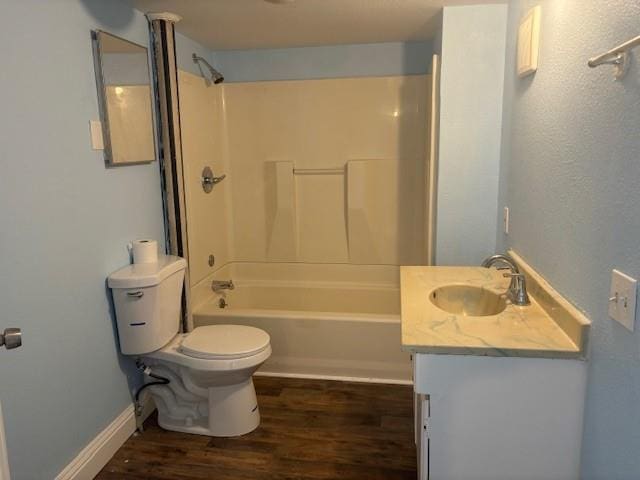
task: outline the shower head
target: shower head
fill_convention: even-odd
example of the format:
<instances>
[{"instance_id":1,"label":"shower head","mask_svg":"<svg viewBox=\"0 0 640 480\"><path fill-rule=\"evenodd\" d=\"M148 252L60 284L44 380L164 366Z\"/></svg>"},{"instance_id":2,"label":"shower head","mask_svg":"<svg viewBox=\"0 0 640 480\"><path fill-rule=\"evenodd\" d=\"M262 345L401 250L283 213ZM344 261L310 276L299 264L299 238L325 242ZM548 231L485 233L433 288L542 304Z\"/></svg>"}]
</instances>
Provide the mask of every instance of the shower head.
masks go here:
<instances>
[{"instance_id":1,"label":"shower head","mask_svg":"<svg viewBox=\"0 0 640 480\"><path fill-rule=\"evenodd\" d=\"M208 61L194 53L193 52L192 57L195 64L200 62L206 66L210 73L211 79L214 84L218 84L224 82L224 76L212 66L210 65Z\"/></svg>"},{"instance_id":2,"label":"shower head","mask_svg":"<svg viewBox=\"0 0 640 480\"><path fill-rule=\"evenodd\" d=\"M209 67L211 74L213 83L216 84L222 83L224 80L224 76L214 68L210 66Z\"/></svg>"}]
</instances>

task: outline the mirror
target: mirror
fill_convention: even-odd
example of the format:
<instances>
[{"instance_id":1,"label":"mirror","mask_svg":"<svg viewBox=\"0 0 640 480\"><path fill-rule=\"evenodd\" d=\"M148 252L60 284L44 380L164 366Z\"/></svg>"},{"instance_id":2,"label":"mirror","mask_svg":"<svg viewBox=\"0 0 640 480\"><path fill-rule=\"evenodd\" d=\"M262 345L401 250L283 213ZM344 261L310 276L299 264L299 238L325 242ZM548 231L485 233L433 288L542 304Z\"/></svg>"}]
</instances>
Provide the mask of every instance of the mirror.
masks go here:
<instances>
[{"instance_id":1,"label":"mirror","mask_svg":"<svg viewBox=\"0 0 640 480\"><path fill-rule=\"evenodd\" d=\"M104 143L105 162L109 165L114 166L127 164L152 162L155 158L154 126L152 108L152 96L148 62L147 48L102 31L94 31L92 34L94 46L95 65Z\"/></svg>"}]
</instances>

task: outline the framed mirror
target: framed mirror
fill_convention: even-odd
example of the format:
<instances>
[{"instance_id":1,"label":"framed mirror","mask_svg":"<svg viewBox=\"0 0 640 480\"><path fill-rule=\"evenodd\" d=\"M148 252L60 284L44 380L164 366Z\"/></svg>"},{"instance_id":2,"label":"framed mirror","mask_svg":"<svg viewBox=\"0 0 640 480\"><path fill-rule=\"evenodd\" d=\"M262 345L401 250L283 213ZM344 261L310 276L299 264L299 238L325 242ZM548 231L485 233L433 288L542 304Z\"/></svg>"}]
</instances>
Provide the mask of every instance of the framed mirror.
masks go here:
<instances>
[{"instance_id":1,"label":"framed mirror","mask_svg":"<svg viewBox=\"0 0 640 480\"><path fill-rule=\"evenodd\" d=\"M156 158L152 101L152 95L147 48L103 31L96 30L92 32L97 83L104 144L105 163L110 166L153 162Z\"/></svg>"}]
</instances>

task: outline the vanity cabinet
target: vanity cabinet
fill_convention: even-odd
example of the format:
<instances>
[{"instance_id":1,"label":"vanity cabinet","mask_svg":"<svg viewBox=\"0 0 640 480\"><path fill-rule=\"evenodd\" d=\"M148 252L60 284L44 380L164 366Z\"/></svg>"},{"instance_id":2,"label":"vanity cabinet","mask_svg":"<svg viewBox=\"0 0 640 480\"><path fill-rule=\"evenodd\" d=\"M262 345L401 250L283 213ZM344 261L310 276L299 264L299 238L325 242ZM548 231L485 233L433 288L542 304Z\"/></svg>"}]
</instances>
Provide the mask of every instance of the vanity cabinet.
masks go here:
<instances>
[{"instance_id":1,"label":"vanity cabinet","mask_svg":"<svg viewBox=\"0 0 640 480\"><path fill-rule=\"evenodd\" d=\"M415 395L415 430L420 480L577 480L579 476L580 454L586 381L588 337L591 323L588 318L565 298L514 252L509 251L529 292L529 303L517 305L505 300L510 280L497 270L479 267L415 266L401 267L401 303L402 347L413 355L413 376Z\"/></svg>"},{"instance_id":2,"label":"vanity cabinet","mask_svg":"<svg viewBox=\"0 0 640 480\"><path fill-rule=\"evenodd\" d=\"M527 358L431 354L414 354L415 430L419 476L419 480L517 480L522 479L551 480L578 479L586 379L586 363L577 359Z\"/></svg>"}]
</instances>

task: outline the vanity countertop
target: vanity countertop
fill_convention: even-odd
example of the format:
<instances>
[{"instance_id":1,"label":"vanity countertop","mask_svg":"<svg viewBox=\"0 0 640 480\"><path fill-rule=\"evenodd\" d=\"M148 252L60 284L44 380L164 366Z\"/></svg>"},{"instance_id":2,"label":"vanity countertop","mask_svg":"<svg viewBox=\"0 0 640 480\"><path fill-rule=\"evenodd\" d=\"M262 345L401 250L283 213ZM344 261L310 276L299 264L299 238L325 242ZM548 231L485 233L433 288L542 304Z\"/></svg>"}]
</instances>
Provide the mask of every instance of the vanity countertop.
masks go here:
<instances>
[{"instance_id":1,"label":"vanity countertop","mask_svg":"<svg viewBox=\"0 0 640 480\"><path fill-rule=\"evenodd\" d=\"M436 307L430 300L431 293L437 288L447 285L463 285L481 287L499 294L505 293L510 282L496 268L471 267L401 266L401 304L402 346L404 350L416 353L450 354L494 356L564 358L585 358L590 322L584 315L559 294L536 272L514 253L510 252L510 256L516 260L521 272L525 274L531 302L529 306L521 307L510 304L499 314L488 316L467 316L449 313Z\"/></svg>"}]
</instances>

